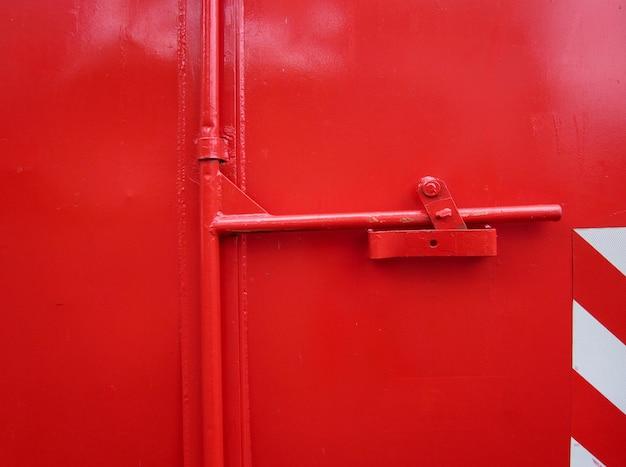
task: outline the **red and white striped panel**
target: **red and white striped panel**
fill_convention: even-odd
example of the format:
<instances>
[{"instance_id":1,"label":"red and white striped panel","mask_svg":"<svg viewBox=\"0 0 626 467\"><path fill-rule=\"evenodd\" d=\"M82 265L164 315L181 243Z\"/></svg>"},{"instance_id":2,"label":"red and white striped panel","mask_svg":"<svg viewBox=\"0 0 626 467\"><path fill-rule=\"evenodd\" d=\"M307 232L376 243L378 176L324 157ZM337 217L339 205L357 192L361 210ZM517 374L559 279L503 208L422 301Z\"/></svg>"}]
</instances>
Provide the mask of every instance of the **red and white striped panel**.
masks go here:
<instances>
[{"instance_id":1,"label":"red and white striped panel","mask_svg":"<svg viewBox=\"0 0 626 467\"><path fill-rule=\"evenodd\" d=\"M575 229L573 238L574 266L573 334L572 409L571 466L581 467L616 466L626 466L626 228L594 228L590 229Z\"/></svg>"}]
</instances>

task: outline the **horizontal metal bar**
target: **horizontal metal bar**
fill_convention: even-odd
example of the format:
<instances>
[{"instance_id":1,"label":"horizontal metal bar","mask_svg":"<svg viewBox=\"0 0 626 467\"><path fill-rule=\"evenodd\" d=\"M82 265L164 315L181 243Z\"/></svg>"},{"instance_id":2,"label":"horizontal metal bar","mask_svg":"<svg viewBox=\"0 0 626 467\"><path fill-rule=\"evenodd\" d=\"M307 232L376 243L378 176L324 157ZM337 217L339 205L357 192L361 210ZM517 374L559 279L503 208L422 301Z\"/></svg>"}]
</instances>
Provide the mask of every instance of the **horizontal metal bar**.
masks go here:
<instances>
[{"instance_id":1,"label":"horizontal metal bar","mask_svg":"<svg viewBox=\"0 0 626 467\"><path fill-rule=\"evenodd\" d=\"M210 226L217 233L232 233L323 230L340 229L364 229L426 227L431 226L430 220L425 211L399 211L395 212L375 212L332 214L276 215L262 213L258 214L217 215ZM529 206L495 207L459 209L461 216L467 224L482 224L512 222L545 221L558 221L562 215L562 209L560 205L533 205Z\"/></svg>"}]
</instances>

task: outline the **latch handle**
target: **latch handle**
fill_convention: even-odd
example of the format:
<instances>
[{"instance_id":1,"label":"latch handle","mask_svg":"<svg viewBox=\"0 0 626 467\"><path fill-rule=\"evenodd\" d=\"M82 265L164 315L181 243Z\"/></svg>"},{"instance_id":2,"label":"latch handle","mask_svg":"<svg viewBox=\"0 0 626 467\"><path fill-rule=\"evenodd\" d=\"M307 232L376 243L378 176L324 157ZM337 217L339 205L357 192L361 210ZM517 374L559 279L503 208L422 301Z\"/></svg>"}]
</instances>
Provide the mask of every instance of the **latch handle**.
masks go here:
<instances>
[{"instance_id":1,"label":"latch handle","mask_svg":"<svg viewBox=\"0 0 626 467\"><path fill-rule=\"evenodd\" d=\"M473 229L468 229L466 224L455 203L444 181L431 176L423 177L418 187L418 195L434 228L435 229L378 231L374 230L368 230L369 257L373 259L380 259L398 257L453 256L497 256L497 243L496 230L491 228Z\"/></svg>"},{"instance_id":2,"label":"latch handle","mask_svg":"<svg viewBox=\"0 0 626 467\"><path fill-rule=\"evenodd\" d=\"M495 228L468 228L467 223L472 225L504 222L537 221L558 221L563 213L558 204L458 209L444 181L434 177L424 177L418 187L418 195L426 210L321 214L272 215L251 199L219 171L206 179L213 185L218 208L208 228L216 235L254 232L299 231L349 229L368 229L370 259L415 256L493 256L497 254Z\"/></svg>"}]
</instances>

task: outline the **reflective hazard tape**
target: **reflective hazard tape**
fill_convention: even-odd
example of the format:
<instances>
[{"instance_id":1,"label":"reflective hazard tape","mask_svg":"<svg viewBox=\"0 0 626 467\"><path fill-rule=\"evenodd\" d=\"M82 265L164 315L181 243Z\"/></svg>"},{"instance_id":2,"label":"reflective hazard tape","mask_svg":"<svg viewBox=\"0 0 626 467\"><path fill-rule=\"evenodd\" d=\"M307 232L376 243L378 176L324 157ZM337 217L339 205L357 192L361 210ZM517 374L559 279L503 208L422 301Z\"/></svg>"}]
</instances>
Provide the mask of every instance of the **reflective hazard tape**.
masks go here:
<instances>
[{"instance_id":1,"label":"reflective hazard tape","mask_svg":"<svg viewBox=\"0 0 626 467\"><path fill-rule=\"evenodd\" d=\"M614 228L593 228L577 229L574 231L585 240L624 275L626 275L626 227L618 227Z\"/></svg>"},{"instance_id":2,"label":"reflective hazard tape","mask_svg":"<svg viewBox=\"0 0 626 467\"><path fill-rule=\"evenodd\" d=\"M573 368L598 391L626 415L626 346L576 301L573 302Z\"/></svg>"},{"instance_id":3,"label":"reflective hazard tape","mask_svg":"<svg viewBox=\"0 0 626 467\"><path fill-rule=\"evenodd\" d=\"M577 441L573 438L571 438L571 458L570 467L606 467L598 460L583 446Z\"/></svg>"},{"instance_id":4,"label":"reflective hazard tape","mask_svg":"<svg viewBox=\"0 0 626 467\"><path fill-rule=\"evenodd\" d=\"M574 236L574 297L572 305L572 366L573 370L572 433L570 451L570 465L578 467L600 467L606 465L626 465L626 449L623 444L626 431L626 296L626 228L612 228L576 229Z\"/></svg>"}]
</instances>

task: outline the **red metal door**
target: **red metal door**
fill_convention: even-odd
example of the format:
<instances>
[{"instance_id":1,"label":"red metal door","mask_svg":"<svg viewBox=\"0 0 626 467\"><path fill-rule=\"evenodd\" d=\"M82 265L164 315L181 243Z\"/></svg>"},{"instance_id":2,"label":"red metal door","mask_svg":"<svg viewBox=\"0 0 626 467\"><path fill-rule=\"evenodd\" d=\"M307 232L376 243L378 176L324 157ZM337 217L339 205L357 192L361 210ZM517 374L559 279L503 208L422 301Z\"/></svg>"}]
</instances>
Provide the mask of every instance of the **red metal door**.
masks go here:
<instances>
[{"instance_id":1,"label":"red metal door","mask_svg":"<svg viewBox=\"0 0 626 467\"><path fill-rule=\"evenodd\" d=\"M200 2L169 0L102 0L0 1L0 300L0 464L9 467L67 466L173 466L183 464L183 435L180 335L192 325L198 306L198 183L193 141L197 129L196 84L192 78L199 49ZM189 23L189 41L184 34Z\"/></svg>"},{"instance_id":2,"label":"red metal door","mask_svg":"<svg viewBox=\"0 0 626 467\"><path fill-rule=\"evenodd\" d=\"M174 0L64 1L2 3L3 85L0 180L0 250L2 266L0 321L0 456L4 465L373 466L626 465L626 339L624 257L626 214L626 14L620 1L547 0L511 1ZM425 175L444 179L461 213L447 204L425 214L427 200L415 190ZM498 243L497 256L369 258L439 251L445 241L452 242L449 252L494 253L491 233L476 221L493 221ZM459 226L461 218L477 230L477 243L456 244L457 232L421 234L421 228ZM555 209L544 204L559 203L565 212L560 222L499 223L517 216L555 218ZM299 226L308 231L236 233ZM202 195L202 242L198 237L198 195ZM201 168L196 164L193 141L196 136ZM386 229L409 230L388 237Z\"/></svg>"},{"instance_id":3,"label":"red metal door","mask_svg":"<svg viewBox=\"0 0 626 467\"><path fill-rule=\"evenodd\" d=\"M561 203L565 215L560 223L498 225L498 255L484 258L368 258L366 230L222 235L222 327L225 461L229 465L441 466L563 465L597 461L612 465L626 464L623 442L626 416L601 395L592 403L594 392L572 367L572 238L575 227L624 227L626 120L626 17L619 2L471 1L438 2L254 1L226 2L223 13L225 58L221 88L222 136L228 136L230 156L221 171L265 209L275 215L412 210L422 208L414 188L425 174L445 179L459 207ZM624 278L616 292L613 301L624 300ZM241 212L250 212L250 203L239 198Z\"/></svg>"}]
</instances>

